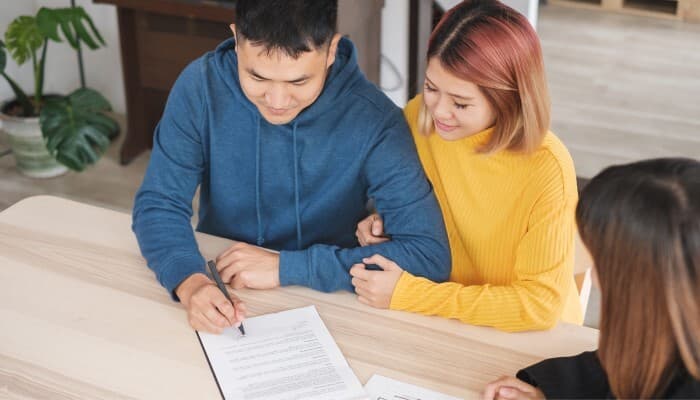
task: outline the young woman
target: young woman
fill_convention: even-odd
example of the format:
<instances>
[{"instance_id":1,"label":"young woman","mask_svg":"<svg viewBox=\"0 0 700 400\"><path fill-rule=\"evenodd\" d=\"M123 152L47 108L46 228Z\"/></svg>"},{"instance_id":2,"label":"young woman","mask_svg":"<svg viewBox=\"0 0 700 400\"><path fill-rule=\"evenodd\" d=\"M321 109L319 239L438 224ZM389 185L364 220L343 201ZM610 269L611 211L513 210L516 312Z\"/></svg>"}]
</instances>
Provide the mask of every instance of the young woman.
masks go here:
<instances>
[{"instance_id":1,"label":"young woman","mask_svg":"<svg viewBox=\"0 0 700 400\"><path fill-rule=\"evenodd\" d=\"M550 109L541 49L537 35L524 16L495 0L467 0L448 11L432 33L429 44L424 91L406 105L405 115L411 128L422 164L434 187L448 231L452 260L450 282L438 283L403 271L401 267L379 255L367 259L352 268L353 282L360 301L375 306L458 319L466 323L489 326L508 331L548 329L560 320L581 324L582 317L573 275L575 229L573 216L577 197L576 177L570 155L558 138L549 131ZM392 234L392 226L382 226L380 214L370 216L358 225L357 236L362 245L381 243ZM367 270L365 264L378 264L384 271Z\"/></svg>"},{"instance_id":2,"label":"young woman","mask_svg":"<svg viewBox=\"0 0 700 400\"><path fill-rule=\"evenodd\" d=\"M592 256L602 299L599 350L572 357L550 359L520 371L517 378L505 377L487 385L484 399L591 398L700 398L700 162L688 159L656 159L607 169L593 179L582 193L576 216L582 240Z\"/></svg>"}]
</instances>

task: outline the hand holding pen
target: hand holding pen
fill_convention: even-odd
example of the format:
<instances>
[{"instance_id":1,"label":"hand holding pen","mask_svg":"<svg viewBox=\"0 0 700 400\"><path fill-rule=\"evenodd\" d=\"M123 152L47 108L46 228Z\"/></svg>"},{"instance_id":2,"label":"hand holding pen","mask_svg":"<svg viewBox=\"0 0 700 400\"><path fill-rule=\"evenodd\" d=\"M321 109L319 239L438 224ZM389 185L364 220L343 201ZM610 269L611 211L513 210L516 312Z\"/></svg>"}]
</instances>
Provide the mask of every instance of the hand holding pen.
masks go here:
<instances>
[{"instance_id":1,"label":"hand holding pen","mask_svg":"<svg viewBox=\"0 0 700 400\"><path fill-rule=\"evenodd\" d=\"M235 310L236 304L230 295L223 282L220 276L215 263L211 260L207 262L210 272L216 283L218 287L228 300ZM243 335L245 335L245 330L241 320L238 326L239 331Z\"/></svg>"},{"instance_id":2,"label":"hand holding pen","mask_svg":"<svg viewBox=\"0 0 700 400\"><path fill-rule=\"evenodd\" d=\"M189 324L197 331L219 334L226 328L239 325L246 317L246 306L236 296L220 289L213 279L203 273L195 273L184 280L177 288L175 293L187 311Z\"/></svg>"}]
</instances>

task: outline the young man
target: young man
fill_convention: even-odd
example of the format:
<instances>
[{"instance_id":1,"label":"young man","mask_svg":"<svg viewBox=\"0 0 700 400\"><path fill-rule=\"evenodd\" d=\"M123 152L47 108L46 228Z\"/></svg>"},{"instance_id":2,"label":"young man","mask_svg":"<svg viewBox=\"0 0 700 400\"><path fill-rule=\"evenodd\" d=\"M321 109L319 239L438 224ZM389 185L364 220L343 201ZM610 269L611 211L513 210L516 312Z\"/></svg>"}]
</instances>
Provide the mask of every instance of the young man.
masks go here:
<instances>
[{"instance_id":1,"label":"young man","mask_svg":"<svg viewBox=\"0 0 700 400\"><path fill-rule=\"evenodd\" d=\"M134 205L133 228L142 252L161 284L186 306L190 323L195 329L213 332L242 321L244 306L234 310L207 275L190 223L192 197L200 185L199 231L238 241L216 259L223 279L235 288L245 287L263 289L286 285L301 285L324 291L353 288L348 270L364 258L379 252L397 261L410 273L440 282L448 278L450 265L449 248L439 207L421 167L402 112L360 73L353 44L335 32L338 0L238 0L234 37L188 66L176 81L155 134L150 164ZM354 235L357 222L367 215L365 205L372 198L393 240L376 246L359 247Z\"/></svg>"}]
</instances>

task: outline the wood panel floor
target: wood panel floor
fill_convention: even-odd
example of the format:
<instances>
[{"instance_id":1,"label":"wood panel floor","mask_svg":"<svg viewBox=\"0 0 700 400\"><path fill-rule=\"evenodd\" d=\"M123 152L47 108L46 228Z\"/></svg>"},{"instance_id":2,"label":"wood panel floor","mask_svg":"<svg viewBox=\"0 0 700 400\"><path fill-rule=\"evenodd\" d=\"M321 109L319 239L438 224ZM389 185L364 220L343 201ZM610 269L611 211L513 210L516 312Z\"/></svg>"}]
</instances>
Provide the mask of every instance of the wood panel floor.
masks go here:
<instances>
[{"instance_id":1,"label":"wood panel floor","mask_svg":"<svg viewBox=\"0 0 700 400\"><path fill-rule=\"evenodd\" d=\"M644 158L664 156L684 156L700 158L700 25L681 22L551 5L540 7L539 30L543 46L553 104L553 130L561 137L572 153L579 176L590 177L608 165ZM15 170L12 156L0 158L0 211L24 197L40 194L51 194L127 212L131 210L134 195L139 186L148 161L148 154L142 155L125 168L118 163L119 140L111 146L108 153L96 166L81 174L71 173L54 179L38 180L22 176ZM597 293L593 292L587 320L588 325L597 326ZM0 150L7 148L7 138L0 134Z\"/></svg>"},{"instance_id":2,"label":"wood panel floor","mask_svg":"<svg viewBox=\"0 0 700 400\"><path fill-rule=\"evenodd\" d=\"M42 194L50 194L121 211L130 211L133 203L133 198L140 184L148 162L148 154L143 154L127 166L121 166L118 161L118 151L124 136L123 133L110 147L107 153L96 165L81 173L69 172L62 176L49 179L35 179L24 176L16 170L14 158L10 156L0 157L0 210L5 208L26 197ZM0 149L6 149L9 141L4 133L0 137ZM125 116L116 115L124 133L125 127Z\"/></svg>"},{"instance_id":3,"label":"wood panel floor","mask_svg":"<svg viewBox=\"0 0 700 400\"><path fill-rule=\"evenodd\" d=\"M571 152L579 176L591 177L608 165L647 158L667 156L680 156L700 158L700 24L551 5L540 7L538 28L542 43L553 106L553 130L560 136Z\"/></svg>"}]
</instances>

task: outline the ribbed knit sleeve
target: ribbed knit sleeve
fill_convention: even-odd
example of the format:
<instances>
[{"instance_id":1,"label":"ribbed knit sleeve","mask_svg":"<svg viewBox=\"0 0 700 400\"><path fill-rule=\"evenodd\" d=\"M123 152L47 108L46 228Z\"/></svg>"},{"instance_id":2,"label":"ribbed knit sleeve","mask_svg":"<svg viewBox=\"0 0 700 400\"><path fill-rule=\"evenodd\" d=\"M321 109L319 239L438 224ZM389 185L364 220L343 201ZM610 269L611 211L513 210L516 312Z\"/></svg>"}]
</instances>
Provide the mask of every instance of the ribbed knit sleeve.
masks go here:
<instances>
[{"instance_id":1,"label":"ribbed knit sleeve","mask_svg":"<svg viewBox=\"0 0 700 400\"><path fill-rule=\"evenodd\" d=\"M508 285L468 285L452 282L438 284L423 278L404 273L395 288L390 307L396 310L402 310L457 319L470 324L490 326L509 332L552 328L560 318L565 296L570 288L569 283L572 270L574 231L572 213L576 198L563 201L555 197L550 200L544 198L533 211L530 218L530 229L518 245L515 265L492 265L492 269L502 269L504 274L515 273L515 279Z\"/></svg>"}]
</instances>

